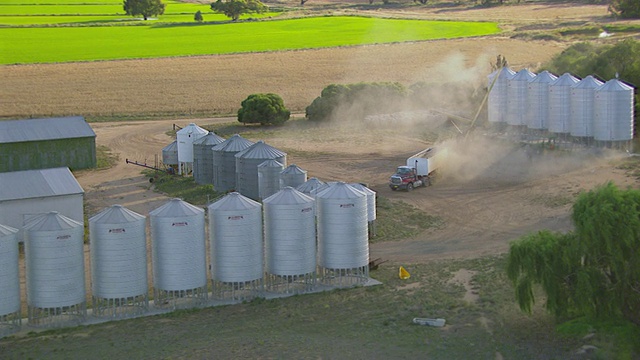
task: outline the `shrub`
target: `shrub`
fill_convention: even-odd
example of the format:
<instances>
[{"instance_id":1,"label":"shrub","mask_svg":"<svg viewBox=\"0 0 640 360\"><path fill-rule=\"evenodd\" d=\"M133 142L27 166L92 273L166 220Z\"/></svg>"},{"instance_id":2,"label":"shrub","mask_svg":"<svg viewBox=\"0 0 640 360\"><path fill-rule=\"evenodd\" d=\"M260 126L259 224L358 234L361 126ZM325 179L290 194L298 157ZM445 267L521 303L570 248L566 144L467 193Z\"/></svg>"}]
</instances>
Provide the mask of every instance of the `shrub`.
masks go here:
<instances>
[{"instance_id":1,"label":"shrub","mask_svg":"<svg viewBox=\"0 0 640 360\"><path fill-rule=\"evenodd\" d=\"M260 93L250 95L241 103L241 107L238 111L238 121L245 124L255 123L259 123L262 125L280 125L290 119L290 111L285 106L283 100L279 95L271 93L262 94Z\"/></svg>"}]
</instances>

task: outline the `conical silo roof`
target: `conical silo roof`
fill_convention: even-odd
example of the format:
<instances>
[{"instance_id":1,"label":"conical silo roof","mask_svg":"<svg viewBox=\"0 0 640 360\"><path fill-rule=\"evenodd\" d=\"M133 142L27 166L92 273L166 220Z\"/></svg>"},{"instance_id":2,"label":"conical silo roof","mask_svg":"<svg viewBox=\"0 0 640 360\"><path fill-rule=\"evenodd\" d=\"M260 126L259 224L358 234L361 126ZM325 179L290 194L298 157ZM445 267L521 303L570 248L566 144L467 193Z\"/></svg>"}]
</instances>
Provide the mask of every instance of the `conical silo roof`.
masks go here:
<instances>
[{"instance_id":1,"label":"conical silo roof","mask_svg":"<svg viewBox=\"0 0 640 360\"><path fill-rule=\"evenodd\" d=\"M287 186L276 193L263 200L263 203L273 205L287 205L306 204L315 200L311 197L291 187Z\"/></svg>"},{"instance_id":2,"label":"conical silo roof","mask_svg":"<svg viewBox=\"0 0 640 360\"><path fill-rule=\"evenodd\" d=\"M312 177L302 184L295 188L299 191L306 194L310 194L313 191L319 188L320 186L325 184L324 182L315 177Z\"/></svg>"},{"instance_id":3,"label":"conical silo roof","mask_svg":"<svg viewBox=\"0 0 640 360\"><path fill-rule=\"evenodd\" d=\"M522 69L517 72L511 77L508 79L515 81L520 81L525 80L523 81L528 81L536 77L536 74L525 68L523 69Z\"/></svg>"},{"instance_id":4,"label":"conical silo roof","mask_svg":"<svg viewBox=\"0 0 640 360\"><path fill-rule=\"evenodd\" d=\"M235 155L236 158L253 159L273 159L280 158L286 156L286 153L279 150L267 144L262 140L260 140L254 144L244 150L240 152Z\"/></svg>"},{"instance_id":5,"label":"conical silo roof","mask_svg":"<svg viewBox=\"0 0 640 360\"><path fill-rule=\"evenodd\" d=\"M177 140L174 141L166 146L162 148L162 151L176 151L177 153L178 145Z\"/></svg>"},{"instance_id":6,"label":"conical silo roof","mask_svg":"<svg viewBox=\"0 0 640 360\"><path fill-rule=\"evenodd\" d=\"M576 84L576 83L580 80L569 73L564 73L555 80L551 85L554 86L572 86Z\"/></svg>"},{"instance_id":7,"label":"conical silo roof","mask_svg":"<svg viewBox=\"0 0 640 360\"><path fill-rule=\"evenodd\" d=\"M209 145L213 146L221 143L225 141L225 139L219 136L213 132L208 132L208 134L200 138L192 143L195 145Z\"/></svg>"},{"instance_id":8,"label":"conical silo roof","mask_svg":"<svg viewBox=\"0 0 640 360\"><path fill-rule=\"evenodd\" d=\"M145 218L144 216L128 209L121 205L117 204L103 210L103 211L95 215L89 219L90 223L114 224L118 224L134 222L138 221Z\"/></svg>"},{"instance_id":9,"label":"conical silo roof","mask_svg":"<svg viewBox=\"0 0 640 360\"><path fill-rule=\"evenodd\" d=\"M281 174L306 174L306 171L305 171L296 165L294 164L292 164L282 170Z\"/></svg>"},{"instance_id":10,"label":"conical silo roof","mask_svg":"<svg viewBox=\"0 0 640 360\"><path fill-rule=\"evenodd\" d=\"M149 215L156 217L175 217L192 216L197 215L205 211L201 208L197 207L182 200L178 198L173 198L163 205L150 212Z\"/></svg>"},{"instance_id":11,"label":"conical silo roof","mask_svg":"<svg viewBox=\"0 0 640 360\"><path fill-rule=\"evenodd\" d=\"M633 87L632 87L617 79L612 79L603 84L602 86L598 87L597 91L600 92L605 92L626 91L633 91Z\"/></svg>"},{"instance_id":12,"label":"conical silo roof","mask_svg":"<svg viewBox=\"0 0 640 360\"><path fill-rule=\"evenodd\" d=\"M591 75L589 75L574 85L573 88L578 89L593 89L597 88L603 84L603 82L595 78Z\"/></svg>"},{"instance_id":13,"label":"conical silo roof","mask_svg":"<svg viewBox=\"0 0 640 360\"><path fill-rule=\"evenodd\" d=\"M539 73L533 78L528 82L533 83L551 83L558 78L556 76L548 71L546 71L546 70Z\"/></svg>"},{"instance_id":14,"label":"conical silo roof","mask_svg":"<svg viewBox=\"0 0 640 360\"><path fill-rule=\"evenodd\" d=\"M31 231L56 231L76 228L76 227L80 226L84 226L80 222L76 221L58 213L57 211L54 211L44 214L37 215L29 219L29 220L25 226L25 229Z\"/></svg>"},{"instance_id":15,"label":"conical silo roof","mask_svg":"<svg viewBox=\"0 0 640 360\"><path fill-rule=\"evenodd\" d=\"M191 123L176 132L177 135L193 135L191 136L197 139L207 134L209 132L208 131L200 127L194 123Z\"/></svg>"},{"instance_id":16,"label":"conical silo roof","mask_svg":"<svg viewBox=\"0 0 640 360\"><path fill-rule=\"evenodd\" d=\"M223 197L223 198L213 203L208 207L210 211L231 211L252 209L258 207L263 206L258 202L253 200L237 192L231 192Z\"/></svg>"},{"instance_id":17,"label":"conical silo roof","mask_svg":"<svg viewBox=\"0 0 640 360\"><path fill-rule=\"evenodd\" d=\"M316 194L317 198L323 198L321 199L331 198L348 199L364 197L367 195L365 193L344 182L335 182L330 185L325 189Z\"/></svg>"},{"instance_id":18,"label":"conical silo roof","mask_svg":"<svg viewBox=\"0 0 640 360\"><path fill-rule=\"evenodd\" d=\"M274 159L270 159L265 161L264 161L258 165L258 168L267 167L279 168L282 169L283 167L283 165L281 163Z\"/></svg>"},{"instance_id":19,"label":"conical silo roof","mask_svg":"<svg viewBox=\"0 0 640 360\"><path fill-rule=\"evenodd\" d=\"M212 151L227 152L238 152L243 150L249 147L254 144L253 142L244 138L238 134L234 134L234 135L224 141L223 142L212 147Z\"/></svg>"}]
</instances>

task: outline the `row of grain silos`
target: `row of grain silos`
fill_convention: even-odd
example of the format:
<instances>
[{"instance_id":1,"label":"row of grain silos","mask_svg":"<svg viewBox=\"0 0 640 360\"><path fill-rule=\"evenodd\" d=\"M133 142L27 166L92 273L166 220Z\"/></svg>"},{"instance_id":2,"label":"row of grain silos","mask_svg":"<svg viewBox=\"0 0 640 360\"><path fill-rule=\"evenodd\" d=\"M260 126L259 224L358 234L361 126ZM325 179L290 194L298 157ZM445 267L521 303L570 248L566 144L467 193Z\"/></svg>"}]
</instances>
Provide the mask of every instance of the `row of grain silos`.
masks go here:
<instances>
[{"instance_id":1,"label":"row of grain silos","mask_svg":"<svg viewBox=\"0 0 640 360\"><path fill-rule=\"evenodd\" d=\"M160 310L208 305L209 292L213 299L225 301L247 299L267 293L302 293L314 290L319 285L337 287L365 283L368 279L368 221L370 217L371 199L354 185L338 182L312 188L311 196L288 186L265 198L262 204L236 192L231 192L207 207L209 236L210 288L207 273L205 210L175 198L149 213L154 306ZM24 227L26 282L29 325L47 327L66 326L83 322L87 316L83 243L84 225L55 212L34 216ZM111 319L139 316L149 310L146 217L117 204L105 209L89 219L92 311L95 317ZM12 327L20 318L17 229L0 226L0 263L7 265L0 268L0 287L7 290L0 293L0 323ZM309 188L306 182L298 186L304 190ZM310 179L309 184L320 183Z\"/></svg>"},{"instance_id":2,"label":"row of grain silos","mask_svg":"<svg viewBox=\"0 0 640 360\"><path fill-rule=\"evenodd\" d=\"M500 123L540 132L546 131L552 133L572 136L578 138L591 138L596 141L611 142L625 142L633 139L634 106L634 88L615 78L604 83L591 75L579 80L568 72L558 77L546 71L535 74L526 69L515 72L507 67L503 67L488 76L489 95L488 100L488 119L490 123Z\"/></svg>"}]
</instances>

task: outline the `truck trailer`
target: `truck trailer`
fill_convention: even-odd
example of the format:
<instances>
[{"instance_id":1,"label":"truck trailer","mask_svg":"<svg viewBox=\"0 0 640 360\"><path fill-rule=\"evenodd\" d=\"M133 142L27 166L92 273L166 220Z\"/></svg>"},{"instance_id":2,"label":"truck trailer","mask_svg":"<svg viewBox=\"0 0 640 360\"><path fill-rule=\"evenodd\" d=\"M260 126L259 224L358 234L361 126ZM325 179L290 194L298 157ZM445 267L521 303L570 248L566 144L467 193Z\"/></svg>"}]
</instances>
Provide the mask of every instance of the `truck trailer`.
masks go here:
<instances>
[{"instance_id":1,"label":"truck trailer","mask_svg":"<svg viewBox=\"0 0 640 360\"><path fill-rule=\"evenodd\" d=\"M389 185L392 190L403 190L410 191L419 186L427 186L431 185L431 181L434 174L438 167L438 153L437 149L432 147L424 150L410 157L406 161L406 165L398 166L395 173L390 178Z\"/></svg>"}]
</instances>

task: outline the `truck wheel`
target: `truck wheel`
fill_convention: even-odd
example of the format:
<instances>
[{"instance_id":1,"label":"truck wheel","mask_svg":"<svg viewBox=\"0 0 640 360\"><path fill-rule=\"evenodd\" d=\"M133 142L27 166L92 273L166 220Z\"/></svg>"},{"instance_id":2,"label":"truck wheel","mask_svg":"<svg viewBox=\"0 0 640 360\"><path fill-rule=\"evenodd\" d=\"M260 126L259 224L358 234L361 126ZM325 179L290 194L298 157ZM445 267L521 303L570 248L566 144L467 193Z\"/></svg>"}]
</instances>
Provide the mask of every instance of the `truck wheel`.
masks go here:
<instances>
[{"instance_id":1,"label":"truck wheel","mask_svg":"<svg viewBox=\"0 0 640 360\"><path fill-rule=\"evenodd\" d=\"M413 185L412 183L408 183L406 188L408 192L412 191L413 189Z\"/></svg>"}]
</instances>

